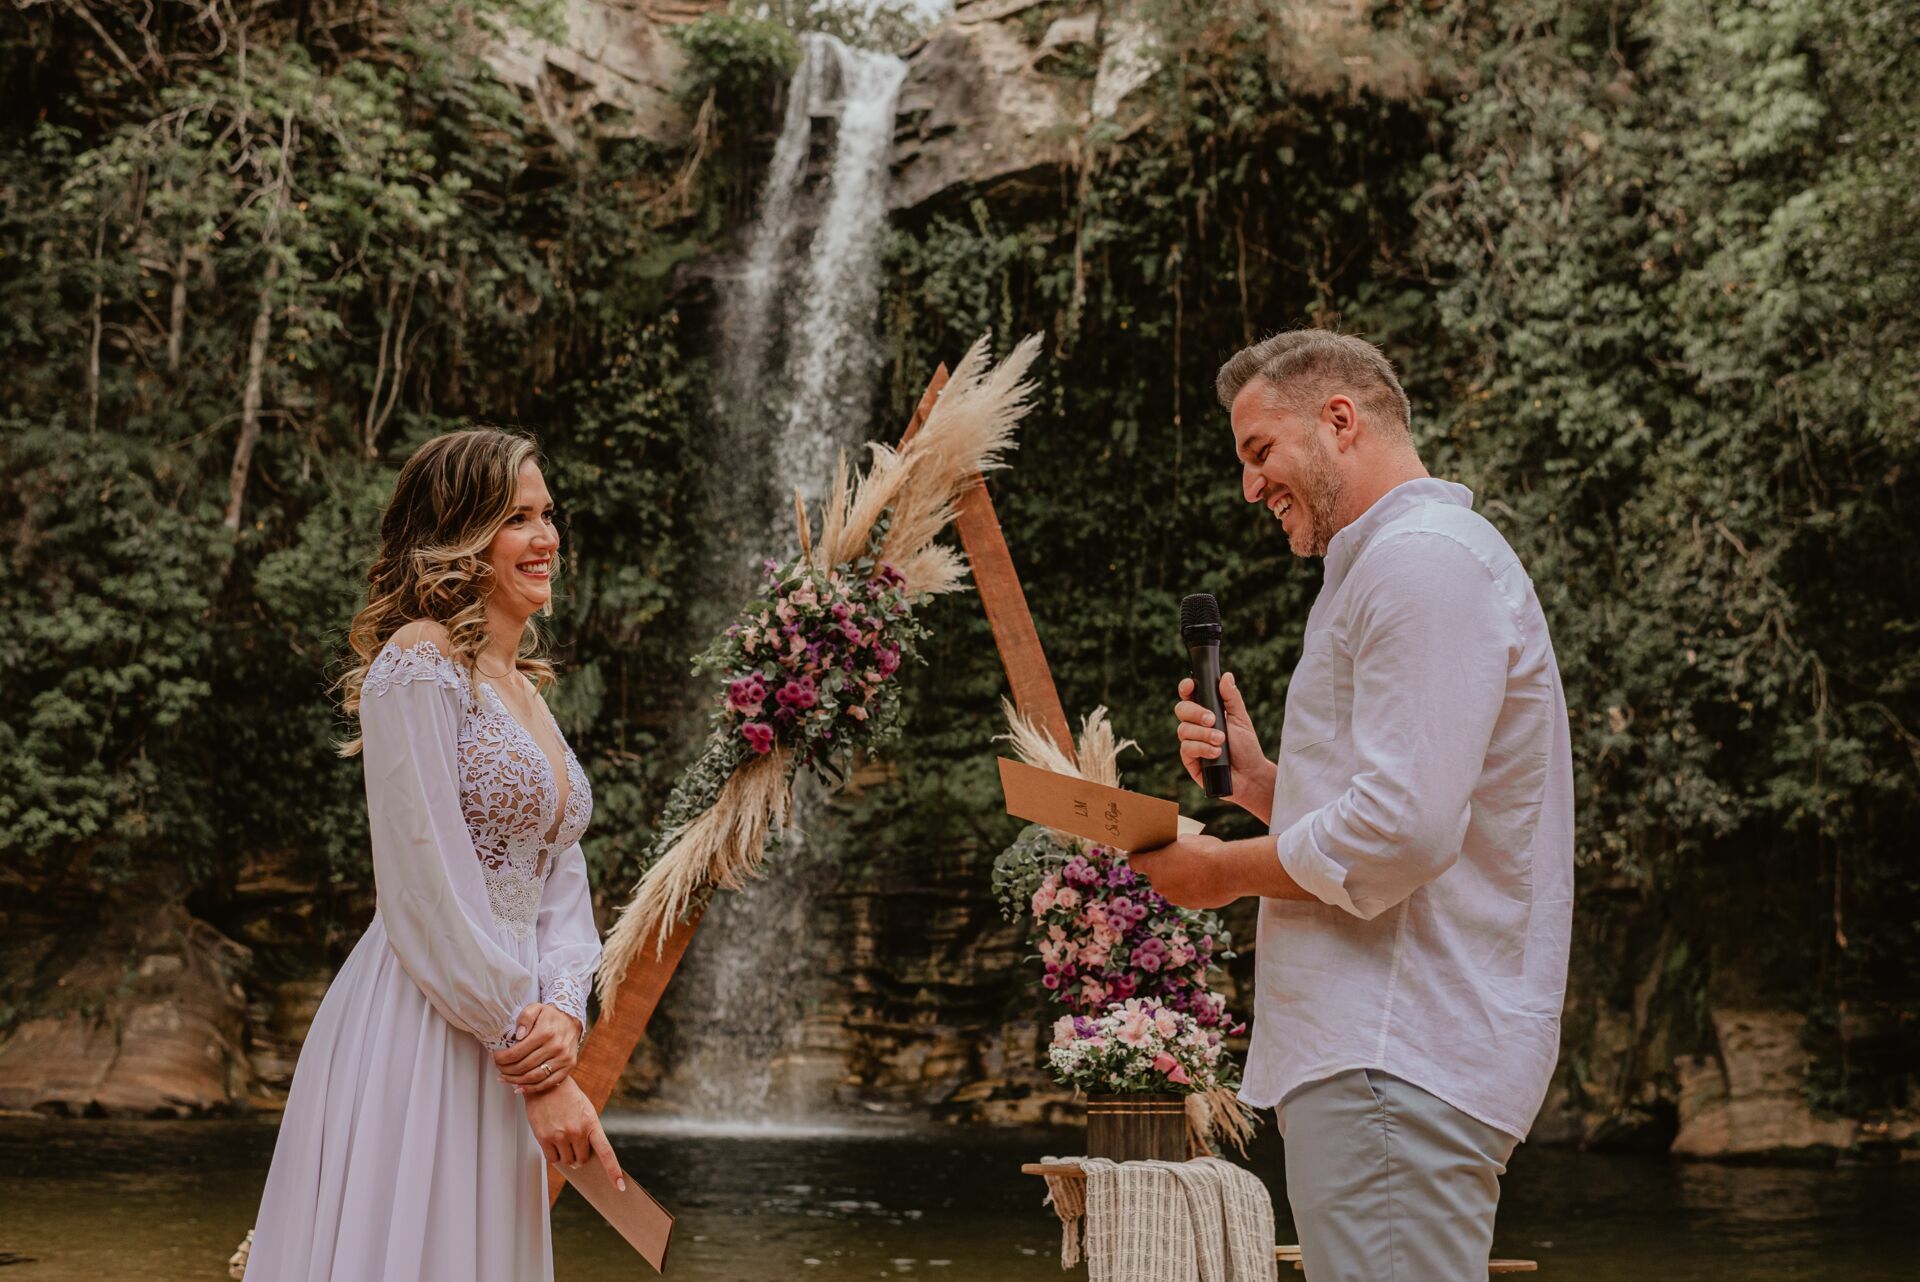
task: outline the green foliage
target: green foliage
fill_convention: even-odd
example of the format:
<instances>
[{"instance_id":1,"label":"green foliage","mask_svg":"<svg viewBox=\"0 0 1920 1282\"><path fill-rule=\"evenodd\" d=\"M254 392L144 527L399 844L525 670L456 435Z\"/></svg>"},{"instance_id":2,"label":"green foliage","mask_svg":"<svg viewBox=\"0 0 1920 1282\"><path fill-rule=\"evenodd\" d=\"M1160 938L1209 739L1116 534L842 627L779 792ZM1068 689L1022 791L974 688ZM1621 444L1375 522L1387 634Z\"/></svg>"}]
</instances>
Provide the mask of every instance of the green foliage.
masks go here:
<instances>
[{"instance_id":1,"label":"green foliage","mask_svg":"<svg viewBox=\"0 0 1920 1282\"><path fill-rule=\"evenodd\" d=\"M20 624L8 637L0 732L24 774L0 805L0 850L20 887L145 877L178 890L216 888L250 852L294 850L318 880L361 881L367 869L358 764L333 753L344 732L328 694L395 466L421 439L475 421L520 423L542 438L551 486L571 515L553 631L573 671L556 708L602 788L602 814L643 833L663 785L660 743L676 712L653 675L671 663L653 626L679 597L686 501L701 476L688 451L703 422L699 361L683 353L665 283L706 215L662 200L685 158L613 139L563 150L474 56L473 22L511 34L520 21L551 35L555 6L545 3L251 10L248 31L161 22L139 76L118 70L101 34L142 48L125 15L40 12L0 37L0 67L35 70L45 97L0 132L10 184L0 198L0 330L15 357L1 375L5 604ZM634 851L614 840L595 853L616 862Z\"/></svg>"},{"instance_id":2,"label":"green foliage","mask_svg":"<svg viewBox=\"0 0 1920 1282\"><path fill-rule=\"evenodd\" d=\"M730 110L749 115L782 88L800 62L799 44L789 26L764 18L737 15L723 10L711 12L675 30L674 37L689 56L689 67L683 81L683 96L696 102L711 93Z\"/></svg>"},{"instance_id":3,"label":"green foliage","mask_svg":"<svg viewBox=\"0 0 1920 1282\"><path fill-rule=\"evenodd\" d=\"M1920 902L1907 862L1916 823L1914 634L1920 607L1906 546L1919 530L1899 493L1920 449L1920 361L1916 357L1916 36L1911 5L1878 5L1845 24L1789 0L1735 9L1679 0L1636 6L1607 48L1605 14L1577 9L1517 48L1488 33L1478 66L1502 87L1453 109L1454 152L1424 222L1421 248L1442 285L1431 340L1446 351L1451 377L1430 391L1435 454L1510 507L1509 524L1555 621L1581 758L1583 858L1627 884L1723 912L1741 926L1718 941L1723 963L1745 963L1752 984L1875 1012L1911 989L1911 930Z\"/></svg>"}]
</instances>

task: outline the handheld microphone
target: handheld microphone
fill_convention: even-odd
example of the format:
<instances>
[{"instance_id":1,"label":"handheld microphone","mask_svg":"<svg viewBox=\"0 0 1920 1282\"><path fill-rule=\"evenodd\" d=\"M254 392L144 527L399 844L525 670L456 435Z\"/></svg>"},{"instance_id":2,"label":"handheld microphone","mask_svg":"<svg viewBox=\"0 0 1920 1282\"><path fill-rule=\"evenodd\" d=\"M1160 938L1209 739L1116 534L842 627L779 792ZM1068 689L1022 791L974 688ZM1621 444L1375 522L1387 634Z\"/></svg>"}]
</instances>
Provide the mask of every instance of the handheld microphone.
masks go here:
<instances>
[{"instance_id":1,"label":"handheld microphone","mask_svg":"<svg viewBox=\"0 0 1920 1282\"><path fill-rule=\"evenodd\" d=\"M1220 648L1222 629L1218 603L1211 594L1200 593L1183 597L1180 608L1181 634L1189 652L1194 690L1191 698L1214 715L1214 727L1225 733L1226 719L1219 689L1221 675ZM1232 779L1229 746L1223 737L1218 758L1202 766L1202 786L1208 797L1222 798L1232 795Z\"/></svg>"}]
</instances>

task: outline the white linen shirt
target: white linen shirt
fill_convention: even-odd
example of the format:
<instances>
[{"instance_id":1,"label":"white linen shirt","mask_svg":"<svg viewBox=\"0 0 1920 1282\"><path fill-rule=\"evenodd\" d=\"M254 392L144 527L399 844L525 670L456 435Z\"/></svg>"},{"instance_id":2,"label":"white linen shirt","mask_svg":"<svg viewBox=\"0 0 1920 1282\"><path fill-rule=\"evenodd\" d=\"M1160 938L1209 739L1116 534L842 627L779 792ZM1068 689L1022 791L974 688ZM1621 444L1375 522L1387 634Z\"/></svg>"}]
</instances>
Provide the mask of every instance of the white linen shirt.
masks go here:
<instances>
[{"instance_id":1,"label":"white linen shirt","mask_svg":"<svg viewBox=\"0 0 1920 1282\"><path fill-rule=\"evenodd\" d=\"M1308 617L1303 653L1288 688L1271 820L1280 863L1313 900L1262 899L1256 954L1255 1021L1241 1097L1254 1106L1276 1106L1297 1088L1351 1069L1372 1068L1398 1076L1503 1132L1524 1139L1544 1099L1557 1054L1569 948L1573 878L1573 787L1567 711L1545 621L1530 580L1503 536L1471 509L1472 493L1458 484L1422 477L1394 488L1329 542L1322 588Z\"/></svg>"}]
</instances>

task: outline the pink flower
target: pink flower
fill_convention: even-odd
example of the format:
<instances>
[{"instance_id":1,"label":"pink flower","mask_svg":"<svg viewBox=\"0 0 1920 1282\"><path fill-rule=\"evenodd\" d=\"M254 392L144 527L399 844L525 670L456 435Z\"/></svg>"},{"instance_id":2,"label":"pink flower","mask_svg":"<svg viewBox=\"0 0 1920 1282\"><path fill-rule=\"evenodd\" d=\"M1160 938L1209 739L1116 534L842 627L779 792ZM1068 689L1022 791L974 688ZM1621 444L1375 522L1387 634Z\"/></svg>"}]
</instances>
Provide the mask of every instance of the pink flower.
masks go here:
<instances>
[{"instance_id":1,"label":"pink flower","mask_svg":"<svg viewBox=\"0 0 1920 1282\"><path fill-rule=\"evenodd\" d=\"M756 754L766 754L774 748L775 737L773 727L760 722L747 722L741 728L742 733L750 747Z\"/></svg>"},{"instance_id":2,"label":"pink flower","mask_svg":"<svg viewBox=\"0 0 1920 1282\"><path fill-rule=\"evenodd\" d=\"M1121 1041L1131 1046L1138 1046L1147 1040L1153 1026L1151 1017L1137 1010L1127 1013L1116 1035Z\"/></svg>"},{"instance_id":3,"label":"pink flower","mask_svg":"<svg viewBox=\"0 0 1920 1282\"><path fill-rule=\"evenodd\" d=\"M1055 895L1054 888L1050 884L1044 883L1033 894L1031 902L1032 913L1036 916L1042 915L1053 907Z\"/></svg>"},{"instance_id":4,"label":"pink flower","mask_svg":"<svg viewBox=\"0 0 1920 1282\"><path fill-rule=\"evenodd\" d=\"M1077 1035L1073 1016L1062 1016L1053 1024L1053 1033L1052 1044L1059 1045L1070 1043L1076 1039Z\"/></svg>"},{"instance_id":5,"label":"pink flower","mask_svg":"<svg viewBox=\"0 0 1920 1282\"><path fill-rule=\"evenodd\" d=\"M1080 893L1069 885L1059 890L1055 898L1055 906L1062 909L1071 910L1079 906L1080 900Z\"/></svg>"},{"instance_id":6,"label":"pink flower","mask_svg":"<svg viewBox=\"0 0 1920 1282\"><path fill-rule=\"evenodd\" d=\"M876 652L876 660L879 673L883 678L891 675L900 667L901 655L898 647L881 647Z\"/></svg>"},{"instance_id":7,"label":"pink flower","mask_svg":"<svg viewBox=\"0 0 1920 1282\"><path fill-rule=\"evenodd\" d=\"M1190 1078L1186 1071L1172 1055L1162 1051L1155 1059L1154 1068L1166 1076L1170 1082L1183 1085L1190 1084Z\"/></svg>"},{"instance_id":8,"label":"pink flower","mask_svg":"<svg viewBox=\"0 0 1920 1282\"><path fill-rule=\"evenodd\" d=\"M863 722L868 719L868 712L864 705L856 705L847 706L846 712L856 720Z\"/></svg>"},{"instance_id":9,"label":"pink flower","mask_svg":"<svg viewBox=\"0 0 1920 1282\"><path fill-rule=\"evenodd\" d=\"M746 716L757 716L766 697L766 686L757 673L729 682L727 698L730 707Z\"/></svg>"},{"instance_id":10,"label":"pink flower","mask_svg":"<svg viewBox=\"0 0 1920 1282\"><path fill-rule=\"evenodd\" d=\"M813 708L817 702L817 690L811 677L801 677L787 681L775 694L776 701L780 706L798 711Z\"/></svg>"}]
</instances>

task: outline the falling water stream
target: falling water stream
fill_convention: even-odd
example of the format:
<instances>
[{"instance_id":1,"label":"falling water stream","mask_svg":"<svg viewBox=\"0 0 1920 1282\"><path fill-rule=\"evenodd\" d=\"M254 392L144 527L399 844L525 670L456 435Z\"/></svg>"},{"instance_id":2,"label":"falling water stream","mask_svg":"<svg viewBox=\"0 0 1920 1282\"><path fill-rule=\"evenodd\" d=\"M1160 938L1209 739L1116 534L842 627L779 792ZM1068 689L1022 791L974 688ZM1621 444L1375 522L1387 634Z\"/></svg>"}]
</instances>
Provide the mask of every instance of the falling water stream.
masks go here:
<instances>
[{"instance_id":1,"label":"falling water stream","mask_svg":"<svg viewBox=\"0 0 1920 1282\"><path fill-rule=\"evenodd\" d=\"M872 388L880 359L874 326L895 102L907 68L899 58L850 48L831 36L808 33L788 91L782 124L743 256L721 282L717 457L713 528L721 531L707 576L710 602L726 613L752 588L762 558L784 559L796 549L792 490L818 501L841 454L868 436ZM832 850L816 788L803 778L796 790L795 830L746 891L718 895L667 994L657 1040L662 1074L653 1105L678 1115L744 1119L790 1118L820 1111L845 1068L828 1045L810 1044L808 1012L825 996L821 958L833 941L824 932L819 889L832 874Z\"/></svg>"}]
</instances>

